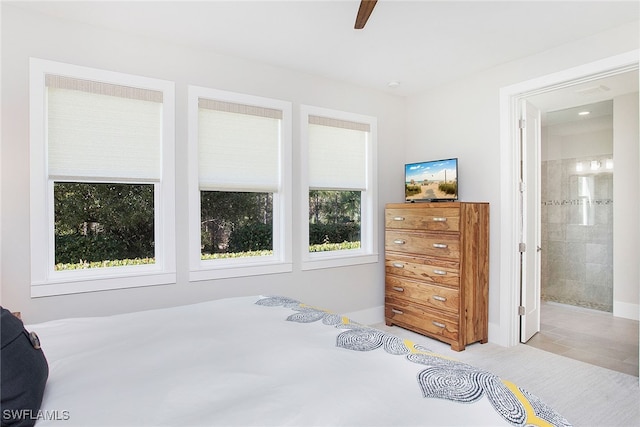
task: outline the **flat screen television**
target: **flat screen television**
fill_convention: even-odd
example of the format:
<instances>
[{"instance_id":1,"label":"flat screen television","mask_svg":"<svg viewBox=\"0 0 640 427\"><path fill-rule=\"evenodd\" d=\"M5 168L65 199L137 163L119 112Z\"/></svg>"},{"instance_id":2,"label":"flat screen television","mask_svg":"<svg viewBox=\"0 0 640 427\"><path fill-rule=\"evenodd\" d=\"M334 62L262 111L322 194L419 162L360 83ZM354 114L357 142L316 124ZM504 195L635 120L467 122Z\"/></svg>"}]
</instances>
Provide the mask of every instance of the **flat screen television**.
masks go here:
<instances>
[{"instance_id":1,"label":"flat screen television","mask_svg":"<svg viewBox=\"0 0 640 427\"><path fill-rule=\"evenodd\" d=\"M458 158L438 160L406 164L405 167L405 198L406 202L423 202L456 201L458 198Z\"/></svg>"}]
</instances>

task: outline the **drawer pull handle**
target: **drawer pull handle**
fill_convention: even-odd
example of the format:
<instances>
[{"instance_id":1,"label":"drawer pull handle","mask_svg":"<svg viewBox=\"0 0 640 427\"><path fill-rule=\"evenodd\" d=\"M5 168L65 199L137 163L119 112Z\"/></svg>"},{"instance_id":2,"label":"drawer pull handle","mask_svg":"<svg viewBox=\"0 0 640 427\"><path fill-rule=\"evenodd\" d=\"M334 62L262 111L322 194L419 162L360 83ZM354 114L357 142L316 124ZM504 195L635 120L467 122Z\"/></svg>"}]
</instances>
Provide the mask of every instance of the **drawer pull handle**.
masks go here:
<instances>
[{"instance_id":1,"label":"drawer pull handle","mask_svg":"<svg viewBox=\"0 0 640 427\"><path fill-rule=\"evenodd\" d=\"M433 299L439 301L444 302L448 299L447 298L439 295L436 295L432 296Z\"/></svg>"},{"instance_id":2,"label":"drawer pull handle","mask_svg":"<svg viewBox=\"0 0 640 427\"><path fill-rule=\"evenodd\" d=\"M446 244L438 243L434 243L433 246L434 248L445 249L449 246Z\"/></svg>"},{"instance_id":3,"label":"drawer pull handle","mask_svg":"<svg viewBox=\"0 0 640 427\"><path fill-rule=\"evenodd\" d=\"M392 219L395 221L404 221L405 219L406 218L399 216L397 216Z\"/></svg>"},{"instance_id":4,"label":"drawer pull handle","mask_svg":"<svg viewBox=\"0 0 640 427\"><path fill-rule=\"evenodd\" d=\"M445 328L447 326L444 324L436 321L432 321L432 324L437 327L441 328Z\"/></svg>"},{"instance_id":5,"label":"drawer pull handle","mask_svg":"<svg viewBox=\"0 0 640 427\"><path fill-rule=\"evenodd\" d=\"M439 275L446 275L447 273L446 271L437 269L434 269L433 272L434 274Z\"/></svg>"},{"instance_id":6,"label":"drawer pull handle","mask_svg":"<svg viewBox=\"0 0 640 427\"><path fill-rule=\"evenodd\" d=\"M433 220L435 222L446 222L447 220L447 218L445 217L434 217Z\"/></svg>"},{"instance_id":7,"label":"drawer pull handle","mask_svg":"<svg viewBox=\"0 0 640 427\"><path fill-rule=\"evenodd\" d=\"M390 310L395 314L399 314L400 315L405 314L400 310L394 309Z\"/></svg>"},{"instance_id":8,"label":"drawer pull handle","mask_svg":"<svg viewBox=\"0 0 640 427\"><path fill-rule=\"evenodd\" d=\"M404 292L404 288L395 286L391 288L394 290L400 292Z\"/></svg>"},{"instance_id":9,"label":"drawer pull handle","mask_svg":"<svg viewBox=\"0 0 640 427\"><path fill-rule=\"evenodd\" d=\"M401 239L397 239L393 241L395 242L393 243L400 245L402 245L406 243L406 241Z\"/></svg>"},{"instance_id":10,"label":"drawer pull handle","mask_svg":"<svg viewBox=\"0 0 640 427\"><path fill-rule=\"evenodd\" d=\"M404 264L400 263L393 263L392 266L398 268L404 268Z\"/></svg>"}]
</instances>

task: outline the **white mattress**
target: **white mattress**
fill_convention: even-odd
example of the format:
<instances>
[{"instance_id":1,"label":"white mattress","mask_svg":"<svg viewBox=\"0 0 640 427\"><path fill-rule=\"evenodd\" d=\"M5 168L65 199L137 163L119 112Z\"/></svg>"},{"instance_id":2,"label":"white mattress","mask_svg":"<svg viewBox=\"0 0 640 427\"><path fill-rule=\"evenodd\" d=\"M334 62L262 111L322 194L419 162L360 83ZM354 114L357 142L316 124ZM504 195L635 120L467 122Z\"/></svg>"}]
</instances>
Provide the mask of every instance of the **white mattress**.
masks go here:
<instances>
[{"instance_id":1,"label":"white mattress","mask_svg":"<svg viewBox=\"0 0 640 427\"><path fill-rule=\"evenodd\" d=\"M349 320L278 297L239 297L165 309L105 317L60 320L29 326L39 336L51 369L37 426L80 426L477 426L495 426L542 422L538 415L558 425L568 425L562 417L532 396L525 398L523 392L488 373L458 362L446 360L387 333L353 324Z\"/></svg>"}]
</instances>

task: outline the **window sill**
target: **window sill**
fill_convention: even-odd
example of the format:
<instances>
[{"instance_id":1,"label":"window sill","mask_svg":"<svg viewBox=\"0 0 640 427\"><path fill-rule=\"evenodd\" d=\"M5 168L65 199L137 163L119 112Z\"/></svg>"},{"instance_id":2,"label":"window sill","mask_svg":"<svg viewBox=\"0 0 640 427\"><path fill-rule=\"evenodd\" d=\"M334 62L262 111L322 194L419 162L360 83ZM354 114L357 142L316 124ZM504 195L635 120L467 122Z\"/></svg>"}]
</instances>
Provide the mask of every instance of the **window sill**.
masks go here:
<instances>
[{"instance_id":1,"label":"window sill","mask_svg":"<svg viewBox=\"0 0 640 427\"><path fill-rule=\"evenodd\" d=\"M33 298L83 293L110 290L150 286L176 284L176 272L169 273L156 273L129 275L102 277L83 278L54 281L49 281L38 283L32 283L31 288L31 297Z\"/></svg>"},{"instance_id":2,"label":"window sill","mask_svg":"<svg viewBox=\"0 0 640 427\"><path fill-rule=\"evenodd\" d=\"M249 264L239 265L224 265L208 268L204 265L201 269L189 271L189 281L191 282L218 279L252 276L272 274L292 272L293 268L291 263L283 263L279 262L272 264L267 264L253 265Z\"/></svg>"},{"instance_id":3,"label":"window sill","mask_svg":"<svg viewBox=\"0 0 640 427\"><path fill-rule=\"evenodd\" d=\"M309 256L309 258L302 262L301 270L309 270L340 267L374 263L376 263L380 260L377 253L373 254L361 254L355 255L339 254L332 252L325 253L317 253Z\"/></svg>"}]
</instances>

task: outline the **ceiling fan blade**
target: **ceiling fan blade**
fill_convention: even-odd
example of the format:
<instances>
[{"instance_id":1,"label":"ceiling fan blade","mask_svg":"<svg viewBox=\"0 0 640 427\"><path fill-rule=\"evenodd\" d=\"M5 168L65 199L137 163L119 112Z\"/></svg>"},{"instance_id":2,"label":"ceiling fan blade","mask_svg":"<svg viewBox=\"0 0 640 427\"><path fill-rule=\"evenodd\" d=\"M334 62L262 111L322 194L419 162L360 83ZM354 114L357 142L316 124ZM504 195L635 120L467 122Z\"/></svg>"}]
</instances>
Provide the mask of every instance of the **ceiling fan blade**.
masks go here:
<instances>
[{"instance_id":1,"label":"ceiling fan blade","mask_svg":"<svg viewBox=\"0 0 640 427\"><path fill-rule=\"evenodd\" d=\"M354 27L356 29L363 29L367 22L378 0L362 0L360 4Z\"/></svg>"}]
</instances>

